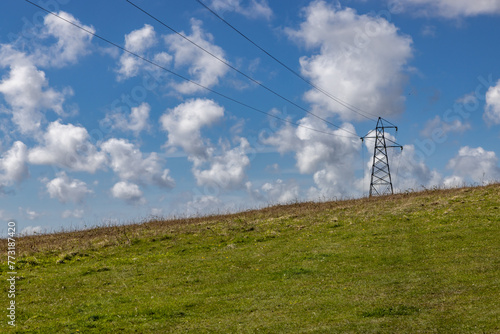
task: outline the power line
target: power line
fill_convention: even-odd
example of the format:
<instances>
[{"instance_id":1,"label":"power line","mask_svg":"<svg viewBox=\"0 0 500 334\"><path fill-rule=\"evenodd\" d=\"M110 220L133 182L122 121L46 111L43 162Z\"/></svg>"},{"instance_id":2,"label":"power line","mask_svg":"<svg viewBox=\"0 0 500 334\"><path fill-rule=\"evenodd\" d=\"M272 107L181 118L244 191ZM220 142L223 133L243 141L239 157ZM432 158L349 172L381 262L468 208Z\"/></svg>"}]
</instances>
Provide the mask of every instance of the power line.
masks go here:
<instances>
[{"instance_id":1,"label":"power line","mask_svg":"<svg viewBox=\"0 0 500 334\"><path fill-rule=\"evenodd\" d=\"M121 50L150 64L175 76L181 79L191 83L199 87L230 101L252 110L266 115L292 125L320 133L339 137L352 138L359 138L359 136L346 129L338 127L340 129L355 135L354 136L344 136L331 132L320 130L293 122L288 119L283 118L256 108L210 88L200 84L194 81L168 69L161 65L152 61L117 44L73 22L60 16L53 12L29 0L25 0L25 1L38 8L56 17L93 36Z\"/></svg>"},{"instance_id":2,"label":"power line","mask_svg":"<svg viewBox=\"0 0 500 334\"><path fill-rule=\"evenodd\" d=\"M159 23L179 36L193 45L227 66L241 75L245 77L249 80L265 89L280 98L305 112L310 115L317 118L330 125L337 128L349 133L352 135L356 136L358 135L329 121L315 114L280 94L258 81L248 75L235 67L223 59L214 54L198 44L186 36L177 31L165 23L137 5L129 0L125 0L130 4L148 16Z\"/></svg>"},{"instance_id":3,"label":"power line","mask_svg":"<svg viewBox=\"0 0 500 334\"><path fill-rule=\"evenodd\" d=\"M336 102L355 113L369 120L376 122L377 119L367 116L366 114L374 117L378 117L346 102L335 96L319 86L314 84L300 74L278 59L255 42L219 15L213 10L208 6L200 0L195 0L215 16L236 32L256 47L282 66L315 89L331 99Z\"/></svg>"}]
</instances>

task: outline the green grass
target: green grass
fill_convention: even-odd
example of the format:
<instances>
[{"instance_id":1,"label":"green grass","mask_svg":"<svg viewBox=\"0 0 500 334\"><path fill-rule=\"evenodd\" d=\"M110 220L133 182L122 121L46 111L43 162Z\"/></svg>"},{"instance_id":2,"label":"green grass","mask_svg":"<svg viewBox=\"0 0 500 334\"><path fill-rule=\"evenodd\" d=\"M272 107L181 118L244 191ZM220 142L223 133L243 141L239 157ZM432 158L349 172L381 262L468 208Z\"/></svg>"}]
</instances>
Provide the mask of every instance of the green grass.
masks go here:
<instances>
[{"instance_id":1,"label":"green grass","mask_svg":"<svg viewBox=\"0 0 500 334\"><path fill-rule=\"evenodd\" d=\"M84 231L19 238L16 249L20 252L17 287L17 328L9 330L5 315L0 325L0 332L35 333L403 333L500 333L500 185L485 187L430 191L380 198L322 203L308 203L280 206L238 214L172 221L155 220L140 224L99 228ZM6 309L7 284L4 283L0 308ZM0 279L5 282L7 267L3 265ZM1 240L2 249L6 249L5 240Z\"/></svg>"}]
</instances>

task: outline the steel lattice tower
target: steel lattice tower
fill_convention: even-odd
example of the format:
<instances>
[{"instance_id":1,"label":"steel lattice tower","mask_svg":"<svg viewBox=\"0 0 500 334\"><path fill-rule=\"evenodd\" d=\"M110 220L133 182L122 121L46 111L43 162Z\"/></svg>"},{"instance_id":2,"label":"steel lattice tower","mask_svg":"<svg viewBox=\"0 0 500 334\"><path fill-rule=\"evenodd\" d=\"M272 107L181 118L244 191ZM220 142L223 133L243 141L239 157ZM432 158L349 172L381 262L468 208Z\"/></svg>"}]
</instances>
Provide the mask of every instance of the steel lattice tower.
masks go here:
<instances>
[{"instance_id":1,"label":"steel lattice tower","mask_svg":"<svg viewBox=\"0 0 500 334\"><path fill-rule=\"evenodd\" d=\"M402 146L385 137L385 129L394 128L397 132L397 127L388 121L379 117L375 131L375 137L363 137L366 138L370 138L375 139L375 143L370 187L369 196L373 196L393 194L393 188L388 156L387 152L387 148L392 148L396 147L403 150Z\"/></svg>"}]
</instances>

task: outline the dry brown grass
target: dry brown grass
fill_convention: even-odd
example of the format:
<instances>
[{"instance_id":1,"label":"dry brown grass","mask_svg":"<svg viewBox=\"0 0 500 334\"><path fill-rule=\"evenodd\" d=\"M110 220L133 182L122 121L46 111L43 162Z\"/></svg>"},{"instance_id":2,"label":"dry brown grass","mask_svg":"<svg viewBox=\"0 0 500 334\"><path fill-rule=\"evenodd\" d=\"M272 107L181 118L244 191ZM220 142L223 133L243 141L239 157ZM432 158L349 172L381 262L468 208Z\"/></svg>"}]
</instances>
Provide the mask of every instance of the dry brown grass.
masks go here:
<instances>
[{"instance_id":1,"label":"dry brown grass","mask_svg":"<svg viewBox=\"0 0 500 334\"><path fill-rule=\"evenodd\" d=\"M358 333L498 333L498 314L499 272L500 184L482 187L444 190L438 189L382 197L323 202L291 203L233 214L181 219L146 219L136 224L111 226L19 238L16 249L26 258L17 256L20 312L18 322L20 332L73 332L106 333L115 331L149 333L209 332L220 333L255 332L277 333L319 332ZM6 264L2 274L8 276Z\"/></svg>"},{"instance_id":2,"label":"dry brown grass","mask_svg":"<svg viewBox=\"0 0 500 334\"><path fill-rule=\"evenodd\" d=\"M101 226L83 230L17 237L16 241L17 257L32 256L40 253L59 254L96 249L118 245L130 244L135 238L161 238L162 236L199 229L199 225L209 225L215 223L220 223L230 225L242 225L252 222L279 218L284 216L298 218L312 216L322 211L333 210L344 210L348 209L350 213L363 217L371 217L382 211L396 215L427 206L446 205L450 199L460 197L472 192L491 190L500 193L500 184L492 184L487 186L446 189L434 189L416 192L410 192L386 196L323 202L300 202L283 205L276 205L261 209L229 214L213 215L201 217L174 219L151 218L135 224ZM0 239L0 249L7 249L7 239ZM6 261L6 252L1 252L0 257L2 261Z\"/></svg>"}]
</instances>

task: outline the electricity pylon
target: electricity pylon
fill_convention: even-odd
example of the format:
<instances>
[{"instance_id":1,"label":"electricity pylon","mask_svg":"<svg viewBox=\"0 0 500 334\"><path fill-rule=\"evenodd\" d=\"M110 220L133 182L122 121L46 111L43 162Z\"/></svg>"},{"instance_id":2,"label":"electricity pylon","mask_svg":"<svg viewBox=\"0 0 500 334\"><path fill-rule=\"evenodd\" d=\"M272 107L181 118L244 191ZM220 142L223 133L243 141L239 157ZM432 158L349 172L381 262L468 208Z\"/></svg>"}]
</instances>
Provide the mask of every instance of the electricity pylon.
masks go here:
<instances>
[{"instance_id":1,"label":"electricity pylon","mask_svg":"<svg viewBox=\"0 0 500 334\"><path fill-rule=\"evenodd\" d=\"M397 133L398 128L388 121L380 117L379 116L375 132L375 137L363 137L362 140L366 138L375 139L375 143L370 187L369 197L373 196L393 194L393 188L388 156L387 153L387 148L399 148L403 151L403 147L395 142L385 137L385 129L394 128ZM390 145L386 145L388 141Z\"/></svg>"}]
</instances>

